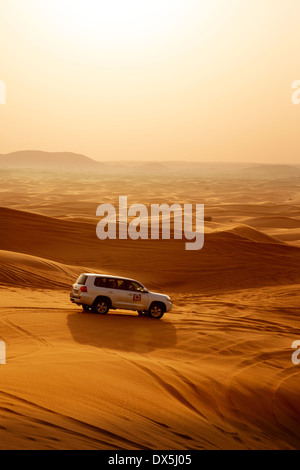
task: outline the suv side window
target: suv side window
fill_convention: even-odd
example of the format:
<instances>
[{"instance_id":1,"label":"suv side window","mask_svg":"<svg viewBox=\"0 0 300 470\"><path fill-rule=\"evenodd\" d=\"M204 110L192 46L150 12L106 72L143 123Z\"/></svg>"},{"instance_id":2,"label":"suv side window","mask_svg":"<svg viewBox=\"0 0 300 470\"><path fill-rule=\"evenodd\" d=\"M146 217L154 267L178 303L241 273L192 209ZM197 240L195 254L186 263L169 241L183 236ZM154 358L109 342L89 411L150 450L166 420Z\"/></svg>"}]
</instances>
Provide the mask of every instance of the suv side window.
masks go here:
<instances>
[{"instance_id":1,"label":"suv side window","mask_svg":"<svg viewBox=\"0 0 300 470\"><path fill-rule=\"evenodd\" d=\"M111 278L113 279L108 279L107 281L107 285L106 287L110 289L118 289L118 283L117 279Z\"/></svg>"},{"instance_id":2,"label":"suv side window","mask_svg":"<svg viewBox=\"0 0 300 470\"><path fill-rule=\"evenodd\" d=\"M97 288L98 287L106 288L108 283L106 282L108 281L107 278L97 277L94 282L94 284Z\"/></svg>"},{"instance_id":3,"label":"suv side window","mask_svg":"<svg viewBox=\"0 0 300 470\"><path fill-rule=\"evenodd\" d=\"M97 277L94 282L94 286L104 288L110 289L125 290L136 292L142 292L144 291L144 287L140 284L134 281L130 281L123 279L108 278L102 277Z\"/></svg>"},{"instance_id":4,"label":"suv side window","mask_svg":"<svg viewBox=\"0 0 300 470\"><path fill-rule=\"evenodd\" d=\"M97 287L105 288L110 289L118 289L122 290L126 289L125 284L126 280L111 278L97 277L95 280L94 285Z\"/></svg>"},{"instance_id":5,"label":"suv side window","mask_svg":"<svg viewBox=\"0 0 300 470\"><path fill-rule=\"evenodd\" d=\"M127 290L127 282L129 282L123 279L118 279L117 282L117 289L122 290Z\"/></svg>"}]
</instances>

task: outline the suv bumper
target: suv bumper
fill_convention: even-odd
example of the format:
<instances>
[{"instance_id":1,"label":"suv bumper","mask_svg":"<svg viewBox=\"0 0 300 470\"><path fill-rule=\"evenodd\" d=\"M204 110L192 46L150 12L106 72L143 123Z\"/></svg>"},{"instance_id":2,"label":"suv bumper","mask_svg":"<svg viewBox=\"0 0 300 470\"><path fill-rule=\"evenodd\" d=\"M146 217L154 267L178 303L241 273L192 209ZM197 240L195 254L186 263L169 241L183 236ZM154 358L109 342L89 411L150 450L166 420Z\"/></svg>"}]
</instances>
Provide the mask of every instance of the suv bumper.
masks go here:
<instances>
[{"instance_id":1,"label":"suv bumper","mask_svg":"<svg viewBox=\"0 0 300 470\"><path fill-rule=\"evenodd\" d=\"M70 295L70 301L75 304L80 305L86 305L91 306L91 301L90 297L83 295L77 296L72 293Z\"/></svg>"}]
</instances>

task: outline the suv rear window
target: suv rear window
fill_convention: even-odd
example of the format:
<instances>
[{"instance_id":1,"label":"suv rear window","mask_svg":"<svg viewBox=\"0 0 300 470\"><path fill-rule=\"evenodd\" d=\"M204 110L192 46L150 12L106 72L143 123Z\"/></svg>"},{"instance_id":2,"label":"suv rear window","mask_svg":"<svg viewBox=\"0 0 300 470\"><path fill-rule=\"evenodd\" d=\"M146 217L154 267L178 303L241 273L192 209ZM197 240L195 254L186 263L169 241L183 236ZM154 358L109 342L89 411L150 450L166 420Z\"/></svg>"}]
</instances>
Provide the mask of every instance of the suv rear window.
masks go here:
<instances>
[{"instance_id":1,"label":"suv rear window","mask_svg":"<svg viewBox=\"0 0 300 470\"><path fill-rule=\"evenodd\" d=\"M87 280L88 276L87 276L83 274L81 275L80 275L76 283L80 285L85 285Z\"/></svg>"}]
</instances>

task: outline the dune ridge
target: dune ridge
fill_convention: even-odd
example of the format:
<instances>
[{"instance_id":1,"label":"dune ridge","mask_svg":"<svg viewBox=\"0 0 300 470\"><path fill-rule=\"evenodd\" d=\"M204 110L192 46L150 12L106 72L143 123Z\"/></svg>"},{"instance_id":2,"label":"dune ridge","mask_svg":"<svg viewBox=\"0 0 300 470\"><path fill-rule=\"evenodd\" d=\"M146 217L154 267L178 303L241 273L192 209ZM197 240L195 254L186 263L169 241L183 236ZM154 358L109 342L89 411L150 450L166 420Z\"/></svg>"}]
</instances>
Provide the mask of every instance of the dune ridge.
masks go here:
<instances>
[{"instance_id":1,"label":"dune ridge","mask_svg":"<svg viewBox=\"0 0 300 470\"><path fill-rule=\"evenodd\" d=\"M236 288L269 285L273 285L287 279L289 283L297 283L300 279L299 267L300 250L273 239L250 227L240 226L230 229L214 231L205 235L205 249L198 252L185 252L184 241L179 240L153 240L149 241L115 240L99 241L96 236L96 224L62 220L15 210L0 208L0 217L2 221L0 229L0 249L4 251L14 251L60 263L73 266L87 266L87 269L139 278L151 288L163 287L172 290L172 286L182 290L190 289L201 292L216 291L234 286ZM164 268L157 273L155 266L162 263ZM259 257L260 265L256 264Z\"/></svg>"},{"instance_id":2,"label":"dune ridge","mask_svg":"<svg viewBox=\"0 0 300 470\"><path fill-rule=\"evenodd\" d=\"M300 220L290 217L284 217L275 216L271 217L262 217L252 218L244 221L245 224L258 228L278 228L291 229L300 228Z\"/></svg>"},{"instance_id":3,"label":"dune ridge","mask_svg":"<svg viewBox=\"0 0 300 470\"><path fill-rule=\"evenodd\" d=\"M0 284L10 286L19 286L35 288L45 288L66 289L70 288L70 282L82 272L87 269L83 267L74 267L30 255L20 253L4 251L0 250L0 263L2 267L0 274Z\"/></svg>"}]
</instances>

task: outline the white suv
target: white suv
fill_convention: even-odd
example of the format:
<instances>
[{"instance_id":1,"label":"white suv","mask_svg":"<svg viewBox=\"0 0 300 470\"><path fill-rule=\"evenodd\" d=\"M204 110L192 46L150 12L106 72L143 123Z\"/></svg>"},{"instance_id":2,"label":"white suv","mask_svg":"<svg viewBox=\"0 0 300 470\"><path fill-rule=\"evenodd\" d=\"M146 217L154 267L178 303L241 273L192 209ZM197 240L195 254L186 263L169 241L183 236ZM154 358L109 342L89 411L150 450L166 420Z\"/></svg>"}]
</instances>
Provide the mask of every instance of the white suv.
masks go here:
<instances>
[{"instance_id":1,"label":"white suv","mask_svg":"<svg viewBox=\"0 0 300 470\"><path fill-rule=\"evenodd\" d=\"M172 308L171 299L166 295L150 292L141 284L135 280L126 278L99 274L81 274L73 287L70 297L71 302L82 306L85 311L91 310L99 314L107 314L110 309L122 309L138 311L139 315L148 315L154 318L158 319L162 318L165 312L169 312Z\"/></svg>"}]
</instances>

